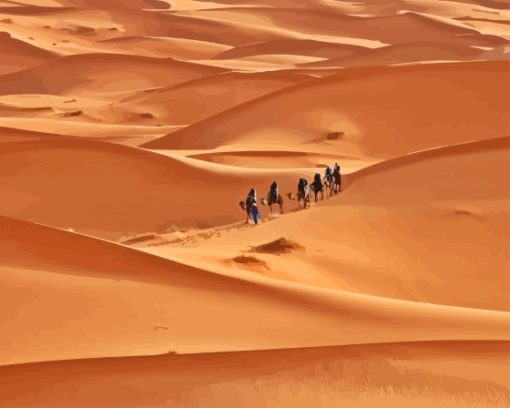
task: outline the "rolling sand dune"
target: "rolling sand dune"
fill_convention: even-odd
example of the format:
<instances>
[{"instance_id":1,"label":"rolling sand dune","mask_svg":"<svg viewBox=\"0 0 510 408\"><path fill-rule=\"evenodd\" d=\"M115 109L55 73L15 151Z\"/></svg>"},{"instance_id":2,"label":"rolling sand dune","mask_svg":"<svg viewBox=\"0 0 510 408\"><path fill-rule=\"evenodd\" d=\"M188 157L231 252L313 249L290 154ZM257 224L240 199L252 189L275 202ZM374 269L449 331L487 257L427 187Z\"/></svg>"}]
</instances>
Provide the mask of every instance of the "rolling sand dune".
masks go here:
<instances>
[{"instance_id":1,"label":"rolling sand dune","mask_svg":"<svg viewBox=\"0 0 510 408\"><path fill-rule=\"evenodd\" d=\"M221 74L207 77L174 86L144 91L123 100L115 107L121 114L122 120L151 123L153 122L178 125L194 123L245 102L296 84L311 78L303 74L284 74L267 72L256 74L234 73ZM152 117L148 120L143 120L142 113L149 113Z\"/></svg>"},{"instance_id":2,"label":"rolling sand dune","mask_svg":"<svg viewBox=\"0 0 510 408\"><path fill-rule=\"evenodd\" d=\"M0 54L2 55L3 61L0 67L0 75L21 71L35 66L55 58L55 56L49 52L37 48L31 45L15 39L11 37L8 33L0 32Z\"/></svg>"},{"instance_id":3,"label":"rolling sand dune","mask_svg":"<svg viewBox=\"0 0 510 408\"><path fill-rule=\"evenodd\" d=\"M145 56L162 58L171 55L175 58L183 60L194 59L203 59L212 58L221 53L231 48L224 45L209 42L192 40L179 38L157 37L122 37L105 40L101 42L101 46L111 46L112 51Z\"/></svg>"},{"instance_id":4,"label":"rolling sand dune","mask_svg":"<svg viewBox=\"0 0 510 408\"><path fill-rule=\"evenodd\" d=\"M285 38L288 37L282 33L274 32L274 30L265 30L263 27L249 26L228 21L218 21L202 19L185 15L165 14L160 17L159 26L148 30L146 35L166 36L218 43L230 46L237 46L252 42L259 42Z\"/></svg>"},{"instance_id":5,"label":"rolling sand dune","mask_svg":"<svg viewBox=\"0 0 510 408\"><path fill-rule=\"evenodd\" d=\"M136 90L157 86L175 84L203 76L219 73L220 69L196 65L177 61L170 59L159 59L122 55L92 54L94 55L80 55L65 57L33 70L13 74L0 77L0 94L49 94L58 95L75 93L77 88L82 91L103 93L108 92ZM131 66L129 73L122 69L127 65Z\"/></svg>"},{"instance_id":6,"label":"rolling sand dune","mask_svg":"<svg viewBox=\"0 0 510 408\"><path fill-rule=\"evenodd\" d=\"M324 58L339 58L349 56L365 49L362 47L333 43L327 43L311 40L288 39L284 40L278 40L238 47L226 51L216 56L216 58L241 58L249 56L255 56L271 54L278 54L283 55L288 54L314 56Z\"/></svg>"},{"instance_id":7,"label":"rolling sand dune","mask_svg":"<svg viewBox=\"0 0 510 408\"><path fill-rule=\"evenodd\" d=\"M246 396L242 403L245 407L302 407L318 404L323 407L336 407L346 405L356 407L385 404L397 407L426 407L432 405L439 407L503 407L509 403L508 382L508 342L433 342L295 349L254 352L202 354L183 356L179 355L67 361L22 365L0 368L0 374L9 381L7 386L2 387L0 406L8 407L15 403L25 407L45 405L56 407L81 406L97 406L104 403L102 396L107 394L110 405L168 407L191 406L223 407L237 405L240 395ZM67 378L65 383L53 383L53 378Z\"/></svg>"},{"instance_id":8,"label":"rolling sand dune","mask_svg":"<svg viewBox=\"0 0 510 408\"><path fill-rule=\"evenodd\" d=\"M321 203L310 210L296 212L259 227L255 235L251 229L237 230L209 236L178 242L174 245L151 246L146 249L158 255L178 256L183 262L194 262L198 248L201 260L225 268L237 267L258 274L307 284L416 301L510 311L508 299L510 284L507 268L510 258L507 249L510 244L510 170L509 139L503 138L422 152L377 164L347 176L341 196ZM278 240L283 235L286 241L294 242L302 248L281 252L276 249L268 252L255 249L262 244ZM236 256L245 257L246 262L227 262ZM454 291L460 281L464 284L461 292Z\"/></svg>"},{"instance_id":9,"label":"rolling sand dune","mask_svg":"<svg viewBox=\"0 0 510 408\"><path fill-rule=\"evenodd\" d=\"M346 71L340 74L300 85L244 104L172 134L144 145L148 148L161 149L204 149L227 145L261 146L268 144L282 146L295 143L328 145L331 152L382 157L391 157L426 148L508 135L509 129L507 115L510 105L508 93L500 85L508 83L508 61L392 67L380 67ZM328 140L328 134L339 132L337 140Z\"/></svg>"},{"instance_id":10,"label":"rolling sand dune","mask_svg":"<svg viewBox=\"0 0 510 408\"><path fill-rule=\"evenodd\" d=\"M407 0L354 2L327 0L0 0L0 407L266 407L467 407L508 407L510 403L510 100L510 12L504 0ZM304 210L296 199L298 177L308 178L337 162L342 168L342 192L314 202ZM250 188L256 188L260 220L256 226L241 207ZM265 205L271 181L277 181L284 209Z\"/></svg>"},{"instance_id":11,"label":"rolling sand dune","mask_svg":"<svg viewBox=\"0 0 510 408\"><path fill-rule=\"evenodd\" d=\"M32 132L23 130L8 128L0 127L0 143L5 143L18 142L46 140L50 139L53 140L61 140L68 137L58 135L40 132Z\"/></svg>"},{"instance_id":12,"label":"rolling sand dune","mask_svg":"<svg viewBox=\"0 0 510 408\"><path fill-rule=\"evenodd\" d=\"M483 59L482 55L483 51L469 47L453 46L439 43L413 43L392 46L388 46L375 49L371 49L348 56L334 58L323 61L313 62L302 65L306 67L344 67L367 66L373 65L375 60L380 65L386 65L410 63L422 63L428 61L461 61Z\"/></svg>"},{"instance_id":13,"label":"rolling sand dune","mask_svg":"<svg viewBox=\"0 0 510 408\"><path fill-rule=\"evenodd\" d=\"M463 45L494 46L504 44L506 40L497 36L482 35L475 30L436 19L432 19L425 15L409 12L382 17L374 16L370 18L333 14L328 11L314 11L310 10L305 13L298 9L270 8L239 8L232 7L225 9L214 9L197 13L196 18L214 21L230 21L232 25L240 27L244 24L254 26L269 21L271 25L266 23L265 27L277 27L282 32L289 32L288 37L298 38L307 35L324 36L341 38L343 37L377 41L382 44L399 44L413 42L431 41ZM391 30L387 29L389 25L393 26Z\"/></svg>"},{"instance_id":14,"label":"rolling sand dune","mask_svg":"<svg viewBox=\"0 0 510 408\"><path fill-rule=\"evenodd\" d=\"M261 184L275 173L265 171L251 172L220 166L202 168L196 160L183 161L133 148L97 142L77 141L42 141L27 143L5 143L0 145L1 160L0 165L0 213L6 215L115 239L124 234L141 233L149 231L163 232L174 225L181 227L217 226L238 221L243 214L237 203L242 198L253 184ZM295 174L282 171L280 175L282 185L287 189L294 185ZM207 192L207 212L199 203ZM224 188L219 190L213 187L221 182Z\"/></svg>"},{"instance_id":15,"label":"rolling sand dune","mask_svg":"<svg viewBox=\"0 0 510 408\"><path fill-rule=\"evenodd\" d=\"M5 307L1 310L4 332L10 334L1 338L3 364L35 361L159 353L170 351L184 352L273 348L359 343L429 340L459 340L463 339L508 340L508 313L414 303L348 293L315 289L254 277L238 278L221 275L157 257L115 244L55 229L1 217L0 249L2 253L3 297ZM24 311L13 320L11 310ZM53 348L44 347L51 341Z\"/></svg>"}]
</instances>

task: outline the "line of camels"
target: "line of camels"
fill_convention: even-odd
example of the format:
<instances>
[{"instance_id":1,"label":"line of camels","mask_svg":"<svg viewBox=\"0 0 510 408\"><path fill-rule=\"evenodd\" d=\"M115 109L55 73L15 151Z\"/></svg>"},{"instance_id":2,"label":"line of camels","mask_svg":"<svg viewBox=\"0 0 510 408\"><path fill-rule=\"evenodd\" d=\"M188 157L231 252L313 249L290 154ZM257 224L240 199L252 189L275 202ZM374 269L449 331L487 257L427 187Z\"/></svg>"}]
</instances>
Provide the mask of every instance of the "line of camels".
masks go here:
<instances>
[{"instance_id":1,"label":"line of camels","mask_svg":"<svg viewBox=\"0 0 510 408\"><path fill-rule=\"evenodd\" d=\"M341 179L339 174L337 177L332 176L325 176L322 180L319 175L317 179L318 172L313 182L309 184L304 178L300 178L299 181L296 196L292 193L287 193L288 200L297 200L300 205L304 208L310 207L311 203L311 195L313 194L315 203L319 200L319 194L321 200L332 197L332 196L341 192ZM269 190L266 196L261 199L261 204L269 206L271 214L273 213L272 206L276 204L279 205L280 213L283 214L283 208L284 200L281 194L278 193L276 198ZM250 212L245 201L240 201L239 204L244 212L245 210L250 217Z\"/></svg>"}]
</instances>

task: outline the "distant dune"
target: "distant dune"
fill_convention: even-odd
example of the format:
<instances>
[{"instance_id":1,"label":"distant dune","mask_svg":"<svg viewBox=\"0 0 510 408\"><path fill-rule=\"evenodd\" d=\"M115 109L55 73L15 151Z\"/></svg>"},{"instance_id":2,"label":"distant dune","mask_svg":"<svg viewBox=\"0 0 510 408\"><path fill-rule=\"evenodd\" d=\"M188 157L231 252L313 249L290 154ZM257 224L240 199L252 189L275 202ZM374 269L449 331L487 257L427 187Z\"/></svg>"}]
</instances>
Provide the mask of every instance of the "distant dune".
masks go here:
<instances>
[{"instance_id":1,"label":"distant dune","mask_svg":"<svg viewBox=\"0 0 510 408\"><path fill-rule=\"evenodd\" d=\"M16 93L21 94L50 94L57 95L86 90L90 92L107 92L135 90L156 86L169 85L220 72L221 69L201 66L194 64L176 61L171 59L159 59L126 55L108 54L84 54L73 56L65 57L35 69L0 77L0 94ZM123 70L126 65L130 67L129 71Z\"/></svg>"},{"instance_id":2,"label":"distant dune","mask_svg":"<svg viewBox=\"0 0 510 408\"><path fill-rule=\"evenodd\" d=\"M284 55L286 54L314 56L324 58L340 58L349 56L365 50L365 48L357 46L334 43L329 43L311 40L291 39L285 39L283 40L276 40L267 42L252 44L231 49L220 54L215 58L241 58L251 56L278 54Z\"/></svg>"},{"instance_id":3,"label":"distant dune","mask_svg":"<svg viewBox=\"0 0 510 408\"><path fill-rule=\"evenodd\" d=\"M101 42L101 46L111 47L112 51L121 51L122 53L148 56L161 58L170 55L174 58L187 60L188 59L203 59L212 58L218 54L230 48L230 47L220 44L202 41L178 38L158 37L136 37L128 37L112 38Z\"/></svg>"},{"instance_id":4,"label":"distant dune","mask_svg":"<svg viewBox=\"0 0 510 408\"><path fill-rule=\"evenodd\" d=\"M8 33L0 32L0 52L3 60L0 66L0 75L21 71L51 60L56 57L56 55L32 45L13 38Z\"/></svg>"},{"instance_id":5,"label":"distant dune","mask_svg":"<svg viewBox=\"0 0 510 408\"><path fill-rule=\"evenodd\" d=\"M300 85L244 104L160 139L147 143L144 147L156 149L207 149L226 145L261 146L269 144L283 146L290 143L311 144L325 144L333 151L379 157L391 157L426 148L508 135L509 127L507 116L510 105L508 94L500 85L508 80L509 62L502 61L393 67L378 67L346 71L340 74ZM327 135L336 132L340 133L336 140L328 140Z\"/></svg>"},{"instance_id":6,"label":"distant dune","mask_svg":"<svg viewBox=\"0 0 510 408\"><path fill-rule=\"evenodd\" d=\"M280 30L286 32L289 37L297 38L310 35L321 36L355 38L374 41L384 44L399 44L413 42L431 41L463 45L494 46L507 42L500 37L481 34L475 30L436 19L432 19L424 15L412 12L405 12L387 16L371 16L370 18L331 13L330 11L310 10L303 14L302 10L290 8L259 7L253 8L242 8L230 7L225 9L214 9L197 13L197 17L212 21L230 22L234 27L253 26L267 19ZM388 30L390 24L392 29Z\"/></svg>"},{"instance_id":7,"label":"distant dune","mask_svg":"<svg viewBox=\"0 0 510 408\"><path fill-rule=\"evenodd\" d=\"M371 66L375 60L380 65L386 65L410 63L420 63L432 61L442 62L451 61L462 61L483 59L481 50L466 46L449 45L440 43L409 43L411 44L392 45L357 53L353 55L328 59L329 60L308 63L301 65L304 67L342 67Z\"/></svg>"},{"instance_id":8,"label":"distant dune","mask_svg":"<svg viewBox=\"0 0 510 408\"><path fill-rule=\"evenodd\" d=\"M148 123L152 122L179 125L194 123L218 113L227 110L247 101L252 100L311 78L303 73L279 73L265 72L251 75L233 72L235 73L220 74L199 79L174 86L144 91L123 100L115 108L122 116L123 120L141 123ZM150 114L149 120L143 117L143 113Z\"/></svg>"}]
</instances>

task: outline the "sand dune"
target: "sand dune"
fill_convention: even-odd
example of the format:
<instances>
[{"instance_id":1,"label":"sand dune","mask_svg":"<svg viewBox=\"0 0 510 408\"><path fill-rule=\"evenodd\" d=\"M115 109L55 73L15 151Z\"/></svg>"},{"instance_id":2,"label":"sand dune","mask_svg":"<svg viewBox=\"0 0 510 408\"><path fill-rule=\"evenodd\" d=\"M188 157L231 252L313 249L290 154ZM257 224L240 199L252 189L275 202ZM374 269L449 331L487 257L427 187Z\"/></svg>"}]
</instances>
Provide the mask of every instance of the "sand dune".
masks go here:
<instances>
[{"instance_id":1,"label":"sand dune","mask_svg":"<svg viewBox=\"0 0 510 408\"><path fill-rule=\"evenodd\" d=\"M112 51L121 52L127 54L131 54L162 58L170 55L174 58L183 60L194 59L203 59L212 58L221 53L231 48L224 45L202 41L191 40L179 38L157 37L121 37L119 38L114 38L102 41L100 45L104 46L111 47Z\"/></svg>"},{"instance_id":2,"label":"sand dune","mask_svg":"<svg viewBox=\"0 0 510 408\"><path fill-rule=\"evenodd\" d=\"M0 368L1 375L8 380L0 397L0 406L8 407L15 403L25 407L47 405L62 407L82 405L103 406L106 391L110 405L134 406L147 405L158 407L199 406L206 402L209 407L222 407L234 405L241 395L247 396L242 406L253 407L303 407L319 403L324 407L335 407L342 405L357 407L385 403L398 407L434 405L440 407L496 406L503 407L509 403L508 380L508 342L436 342L391 344L233 353L200 354L187 356L174 355L58 362L53 363L31 364ZM53 383L53 378L66 378L65 383Z\"/></svg>"},{"instance_id":3,"label":"sand dune","mask_svg":"<svg viewBox=\"0 0 510 408\"><path fill-rule=\"evenodd\" d=\"M51 140L56 140L73 139L69 136L60 135L56 135L51 133L35 132L17 129L8 128L0 127L0 143L23 142L28 141Z\"/></svg>"},{"instance_id":4,"label":"sand dune","mask_svg":"<svg viewBox=\"0 0 510 408\"><path fill-rule=\"evenodd\" d=\"M510 403L510 275L510 101L509 14L504 0L407 0L354 2L325 0L0 0L0 313L0 407L312 407L507 407ZM298 177L309 178L337 161L342 167L342 192L303 209L295 199ZM246 213L238 203L255 187L261 222L244 224ZM284 212L266 206L263 200L273 179L278 181Z\"/></svg>"},{"instance_id":5,"label":"sand dune","mask_svg":"<svg viewBox=\"0 0 510 408\"><path fill-rule=\"evenodd\" d=\"M12 38L8 33L0 32L0 52L2 55L3 61L0 67L0 75L11 73L33 67L55 58L55 55L19 40Z\"/></svg>"},{"instance_id":6,"label":"sand dune","mask_svg":"<svg viewBox=\"0 0 510 408\"><path fill-rule=\"evenodd\" d=\"M333 43L327 43L311 40L289 39L278 40L248 45L234 48L220 54L215 58L240 58L250 56L255 56L271 54L281 54L279 55L291 54L313 56L324 58L337 58L349 56L365 49L362 47Z\"/></svg>"},{"instance_id":7,"label":"sand dune","mask_svg":"<svg viewBox=\"0 0 510 408\"><path fill-rule=\"evenodd\" d=\"M179 125L194 123L220 112L227 110L240 104L306 80L311 78L303 74L285 74L266 72L249 74L241 73L231 73L215 75L178 85L145 91L124 99L115 108L121 115L123 121L129 121L151 123L161 123ZM152 117L146 120L142 117L143 113L149 113Z\"/></svg>"},{"instance_id":8,"label":"sand dune","mask_svg":"<svg viewBox=\"0 0 510 408\"><path fill-rule=\"evenodd\" d=\"M410 43L383 47L376 49L359 52L353 55L329 59L328 60L309 63L302 65L308 67L348 67L378 65L386 65L410 63L421 63L429 61L461 61L483 59L482 55L482 51L469 47L453 46L440 43Z\"/></svg>"},{"instance_id":9,"label":"sand dune","mask_svg":"<svg viewBox=\"0 0 510 408\"><path fill-rule=\"evenodd\" d=\"M232 46L242 45L251 42L271 41L270 40L285 38L286 36L276 32L264 30L263 28L240 25L227 21L219 21L200 19L184 15L167 14L160 16L159 20L160 24L159 28L147 28L146 35L167 36L194 40L205 41Z\"/></svg>"},{"instance_id":10,"label":"sand dune","mask_svg":"<svg viewBox=\"0 0 510 408\"><path fill-rule=\"evenodd\" d=\"M163 232L173 225L180 227L193 227L216 226L239 221L244 216L237 203L243 198L252 185L269 184L269 178L276 174L267 171L249 172L239 169L235 172L229 167L216 166L205 168L191 160L184 161L128 147L98 142L77 141L40 141L28 143L7 143L0 145L0 154L2 158L0 165L0 213L104 237L116 239L124 234L150 232ZM283 171L279 174L283 189L295 184L295 174ZM207 211L199 204L205 193L207 197ZM223 185L222 189L213 188L219 184ZM27 166L27 161L34 164Z\"/></svg>"},{"instance_id":11,"label":"sand dune","mask_svg":"<svg viewBox=\"0 0 510 408\"><path fill-rule=\"evenodd\" d=\"M169 59L157 59L153 58L113 54L109 55L97 54L89 55L85 54L61 58L36 69L13 74L0 77L0 94L45 94L64 95L79 91L84 91L101 93L142 89L150 87L175 84L211 74L220 72L220 69L201 66ZM130 66L129 73L121 69L126 65Z\"/></svg>"},{"instance_id":12,"label":"sand dune","mask_svg":"<svg viewBox=\"0 0 510 408\"><path fill-rule=\"evenodd\" d=\"M146 250L159 255L176 256L184 262L194 262L199 248L202 261L211 263L220 268L236 268L260 275L325 287L426 302L492 309L509 310L508 300L510 284L507 268L510 259L507 249L510 244L510 216L509 212L510 180L509 138L503 138L422 152L378 164L348 175L343 181L344 191L339 196L321 203L310 210L295 212L258 227L256 235L250 229L234 230L216 235L199 234L193 238L173 245L151 246ZM283 236L285 239L299 244L304 250L284 254L259 252L253 248ZM251 256L252 263L230 262L236 256ZM463 285L461 293L454 290L461 280Z\"/></svg>"},{"instance_id":13,"label":"sand dune","mask_svg":"<svg viewBox=\"0 0 510 408\"><path fill-rule=\"evenodd\" d=\"M99 0L60 0L64 5L68 5L81 8L96 8L100 9L102 8L115 10L125 8L140 10L138 9L161 9L165 10L171 8L167 2L159 0L135 0L128 3L121 0L111 0L107 2Z\"/></svg>"},{"instance_id":14,"label":"sand dune","mask_svg":"<svg viewBox=\"0 0 510 408\"><path fill-rule=\"evenodd\" d=\"M309 152L304 152L297 149L293 150L274 151L270 150L236 150L232 151L226 150L216 150L211 152L199 153L191 153L190 157L199 159L215 163L243 167L266 169L282 169L286 168L307 169L312 169L320 170L336 161L341 161L344 170L353 171L374 163L357 157L341 156L337 154L329 153L326 149Z\"/></svg>"},{"instance_id":15,"label":"sand dune","mask_svg":"<svg viewBox=\"0 0 510 408\"><path fill-rule=\"evenodd\" d=\"M297 86L244 104L165 137L145 144L146 148L165 149L200 149L215 148L222 145L259 146L265 145L282 146L295 143L328 145L331 152L379 157L392 157L425 148L507 135L509 131L507 117L509 106L508 94L499 84L508 82L508 62L475 62L468 63L357 69ZM328 140L328 135L338 131L337 140ZM420 81L414 80L418 74Z\"/></svg>"},{"instance_id":16,"label":"sand dune","mask_svg":"<svg viewBox=\"0 0 510 408\"><path fill-rule=\"evenodd\" d=\"M455 340L466 339L507 340L509 322L507 313L431 305L309 288L256 277L231 277L166 260L115 244L55 229L1 217L0 250L2 254L3 298L5 306L1 312L4 332L10 334L1 338L3 364L35 361L159 353L173 350L182 352L274 348L339 344L425 340ZM23 314L12 320L12 310L23 310ZM57 340L53 337L55 330L61 333ZM390 320L392 329L384 330ZM379 327L378 334L373 333L374 327ZM54 345L50 348L44 346L50 342ZM280 337L281 330L287 333Z\"/></svg>"},{"instance_id":17,"label":"sand dune","mask_svg":"<svg viewBox=\"0 0 510 408\"><path fill-rule=\"evenodd\" d=\"M494 46L503 44L507 41L497 36L482 35L475 30L413 12L406 12L395 15L385 16L373 16L369 18L335 14L328 11L310 10L303 14L301 10L269 7L245 8L230 7L225 9L214 9L194 14L195 18L221 22L229 21L234 26L240 27L244 24L254 26L258 23L261 27L265 27L269 30L272 26L267 24L262 26L261 22L269 20L279 31L288 33L288 37L301 38L306 34L340 39L346 37L377 41L383 44L399 44L413 42L431 41L463 45ZM388 25L392 26L391 30L387 29Z\"/></svg>"}]
</instances>

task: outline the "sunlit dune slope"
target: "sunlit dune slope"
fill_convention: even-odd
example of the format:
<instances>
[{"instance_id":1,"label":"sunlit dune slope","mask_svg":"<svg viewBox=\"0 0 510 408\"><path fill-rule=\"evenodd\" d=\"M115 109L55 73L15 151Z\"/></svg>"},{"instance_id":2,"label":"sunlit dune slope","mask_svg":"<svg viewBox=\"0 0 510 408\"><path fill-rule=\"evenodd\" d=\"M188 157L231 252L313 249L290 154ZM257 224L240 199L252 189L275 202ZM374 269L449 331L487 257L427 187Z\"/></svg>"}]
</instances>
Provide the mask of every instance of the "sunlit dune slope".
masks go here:
<instances>
[{"instance_id":1,"label":"sunlit dune slope","mask_svg":"<svg viewBox=\"0 0 510 408\"><path fill-rule=\"evenodd\" d=\"M205 351L274 348L339 344L449 339L508 339L509 316L504 313L424 304L295 286L266 279L228 277L157 257L115 244L43 226L1 217L0 222L0 249L2 257L2 298L5 305L0 312L4 334L0 339L3 364L32 361L159 353L170 351Z\"/></svg>"},{"instance_id":2,"label":"sunlit dune slope","mask_svg":"<svg viewBox=\"0 0 510 408\"><path fill-rule=\"evenodd\" d=\"M113 38L101 41L100 46L106 49L111 49L112 51L151 57L164 57L171 56L174 58L183 60L194 59L204 59L211 58L231 48L229 46L203 41L192 40L180 38L164 37L123 36L119 38Z\"/></svg>"},{"instance_id":3,"label":"sunlit dune slope","mask_svg":"<svg viewBox=\"0 0 510 408\"><path fill-rule=\"evenodd\" d=\"M9 407L15 404L26 407L38 407L42 404L53 407L121 405L125 407L153 406L158 407L199 407L205 403L211 408L237 405L237 400L247 407L306 407L319 403L323 407L371 407L382 403L397 407L426 407L432 405L439 407L503 407L509 403L508 342L432 342L294 349L253 352L202 354L184 356L176 355L67 361L13 366L0 368L0 374L3 379L0 407ZM54 378L66 378L56 383Z\"/></svg>"},{"instance_id":4,"label":"sunlit dune slope","mask_svg":"<svg viewBox=\"0 0 510 408\"><path fill-rule=\"evenodd\" d=\"M416 43L385 46L380 48L367 50L348 56L334 58L322 61L308 63L301 65L304 67L348 67L378 65L386 65L410 63L421 63L431 61L436 61L440 62L449 61L483 60L483 51L467 46L461 46L438 43Z\"/></svg>"},{"instance_id":5,"label":"sunlit dune slope","mask_svg":"<svg viewBox=\"0 0 510 408\"><path fill-rule=\"evenodd\" d=\"M233 27L240 29L244 27L256 27L261 31L265 29L269 33L280 33L291 38L324 39L335 40L339 42L362 45L381 46L387 44L398 44L427 41L440 42L451 44L481 46L491 47L503 44L508 41L498 36L481 34L475 29L418 13L399 10L394 14L386 15L356 16L343 13L333 13L329 10L310 9L305 12L295 8L273 7L229 7L224 9L217 9L205 10L192 14L197 21L218 22L228 23Z\"/></svg>"},{"instance_id":6,"label":"sunlit dune slope","mask_svg":"<svg viewBox=\"0 0 510 408\"><path fill-rule=\"evenodd\" d=\"M509 131L507 113L510 108L509 97L503 84L509 84L508 61L495 62L479 62L392 67L376 67L348 70L334 76L320 79L249 102L145 145L149 148L202 149L218 147L223 145L282 146L299 143L306 149L306 143L320 143L339 153L384 157L393 157L421 149L481 139L505 136ZM335 140L328 140L328 135L335 132L339 135Z\"/></svg>"},{"instance_id":7,"label":"sunlit dune slope","mask_svg":"<svg viewBox=\"0 0 510 408\"><path fill-rule=\"evenodd\" d=\"M312 285L424 302L509 311L508 301L510 284L508 272L510 237L510 171L509 138L503 138L438 149L406 156L378 164L344 177L342 194L309 209L290 214L252 229L225 231L219 236L195 239L175 245L149 247L148 251L161 255L177 256L185 262L211 263L220 268L234 268L265 276ZM268 250L256 249L272 242L276 242ZM277 244L280 238L290 242L288 249L285 242Z\"/></svg>"}]
</instances>

